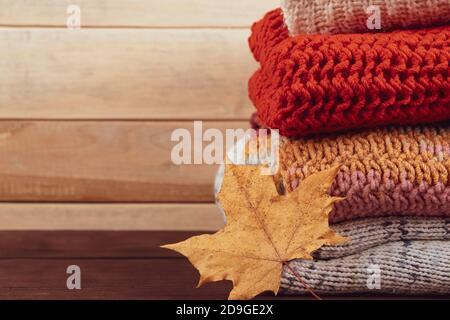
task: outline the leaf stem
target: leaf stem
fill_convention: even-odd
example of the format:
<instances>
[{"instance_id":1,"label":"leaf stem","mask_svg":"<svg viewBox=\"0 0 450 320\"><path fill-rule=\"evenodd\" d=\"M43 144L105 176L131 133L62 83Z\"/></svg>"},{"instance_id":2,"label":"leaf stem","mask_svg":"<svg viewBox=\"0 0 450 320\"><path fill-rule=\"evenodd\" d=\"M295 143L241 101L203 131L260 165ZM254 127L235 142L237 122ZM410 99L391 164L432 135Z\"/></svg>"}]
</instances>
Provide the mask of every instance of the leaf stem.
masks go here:
<instances>
[{"instance_id":1,"label":"leaf stem","mask_svg":"<svg viewBox=\"0 0 450 320\"><path fill-rule=\"evenodd\" d=\"M290 266L289 262L283 262L283 265L287 266L287 267L290 271L301 283L310 294L317 300L322 300L313 290L297 272Z\"/></svg>"}]
</instances>

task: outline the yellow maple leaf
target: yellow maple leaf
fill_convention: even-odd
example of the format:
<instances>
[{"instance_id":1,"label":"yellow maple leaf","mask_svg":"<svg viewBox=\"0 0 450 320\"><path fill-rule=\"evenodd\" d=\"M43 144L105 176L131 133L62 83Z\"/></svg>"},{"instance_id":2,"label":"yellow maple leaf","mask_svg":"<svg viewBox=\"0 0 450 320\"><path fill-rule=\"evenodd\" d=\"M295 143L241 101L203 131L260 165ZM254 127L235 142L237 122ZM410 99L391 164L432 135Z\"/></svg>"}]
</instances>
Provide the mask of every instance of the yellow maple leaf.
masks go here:
<instances>
[{"instance_id":1,"label":"yellow maple leaf","mask_svg":"<svg viewBox=\"0 0 450 320\"><path fill-rule=\"evenodd\" d=\"M245 166L227 165L219 197L220 202L227 216L227 224L223 229L212 235L204 235L193 237L180 243L162 246L183 254L201 272L198 287L205 283L226 280L232 281L233 287L228 299L250 299L265 291L271 291L278 294L283 265L294 259L312 259L311 253L325 245L343 244L347 239L340 236L329 228L328 217L334 203L343 198L329 197L328 192L339 168L319 172L306 178L295 191L285 196L278 195L272 177L261 175L259 166Z\"/></svg>"}]
</instances>

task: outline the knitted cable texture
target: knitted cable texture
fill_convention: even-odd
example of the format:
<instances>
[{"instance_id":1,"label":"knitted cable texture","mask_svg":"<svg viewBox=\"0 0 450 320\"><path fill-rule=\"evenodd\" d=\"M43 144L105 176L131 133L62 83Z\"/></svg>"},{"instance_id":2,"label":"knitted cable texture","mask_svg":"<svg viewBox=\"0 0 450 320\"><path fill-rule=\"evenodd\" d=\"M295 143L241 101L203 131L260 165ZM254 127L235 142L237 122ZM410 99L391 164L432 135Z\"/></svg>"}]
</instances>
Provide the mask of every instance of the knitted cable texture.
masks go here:
<instances>
[{"instance_id":1,"label":"knitted cable texture","mask_svg":"<svg viewBox=\"0 0 450 320\"><path fill-rule=\"evenodd\" d=\"M362 33L368 31L367 20L374 13L365 11L372 5L378 6L380 10L381 30L386 31L397 29L420 27L427 27L450 22L450 0L282 0L282 8L287 26L291 34L316 34Z\"/></svg>"},{"instance_id":2,"label":"knitted cable texture","mask_svg":"<svg viewBox=\"0 0 450 320\"><path fill-rule=\"evenodd\" d=\"M422 217L383 217L385 218L364 219L332 225L332 228L339 234L349 238L348 242L344 244L332 246L325 246L312 254L315 259L324 260L333 259L360 253L368 249L392 242L404 240L450 240L450 219Z\"/></svg>"},{"instance_id":3,"label":"knitted cable texture","mask_svg":"<svg viewBox=\"0 0 450 320\"><path fill-rule=\"evenodd\" d=\"M330 222L333 223L366 217L416 215L439 216L450 216L450 124L438 126L387 127L358 132L307 139L294 140L283 138L280 150L278 184L282 185L287 192L292 192L307 177L322 170L336 166L342 166L330 190L332 196L346 197L343 201L336 203L330 217Z\"/></svg>"},{"instance_id":4,"label":"knitted cable texture","mask_svg":"<svg viewBox=\"0 0 450 320\"><path fill-rule=\"evenodd\" d=\"M354 255L336 259L321 261L297 260L291 261L290 265L317 294L381 293L410 294L450 294L450 241L403 241L401 242L393 242L370 249ZM287 267L284 267L281 283L281 289L284 294L307 294L308 292ZM381 290L370 290L367 285L369 279L373 272L374 265L378 266L381 273Z\"/></svg>"},{"instance_id":5,"label":"knitted cable texture","mask_svg":"<svg viewBox=\"0 0 450 320\"><path fill-rule=\"evenodd\" d=\"M324 132L332 132L358 128L365 128L393 124L405 124L430 123L450 119L450 26L386 33L338 35L311 35L290 37L279 9L267 14L261 21L254 24L249 42L252 52L261 65L260 69L249 79L249 95L257 109L259 119L266 128L279 129L283 136L302 136Z\"/></svg>"}]
</instances>

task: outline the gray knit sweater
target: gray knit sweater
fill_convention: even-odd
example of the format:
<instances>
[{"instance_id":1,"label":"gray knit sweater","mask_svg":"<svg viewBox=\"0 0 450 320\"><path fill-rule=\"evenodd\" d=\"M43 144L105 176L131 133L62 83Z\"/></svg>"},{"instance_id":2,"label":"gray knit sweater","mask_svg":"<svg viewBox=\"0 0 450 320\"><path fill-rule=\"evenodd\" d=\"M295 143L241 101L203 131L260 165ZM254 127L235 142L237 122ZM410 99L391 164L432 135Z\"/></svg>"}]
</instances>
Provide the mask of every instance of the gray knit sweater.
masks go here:
<instances>
[{"instance_id":1,"label":"gray knit sweater","mask_svg":"<svg viewBox=\"0 0 450 320\"><path fill-rule=\"evenodd\" d=\"M297 260L290 262L291 266L317 294L329 294L369 293L378 294L383 293L422 294L450 294L450 236L450 220L423 218L383 218L344 223L333 227L341 234L352 238L348 244L332 247L324 247L315 253L316 261ZM281 284L282 292L286 294L306 294L307 291L294 275L290 272L289 268L284 268Z\"/></svg>"}]
</instances>

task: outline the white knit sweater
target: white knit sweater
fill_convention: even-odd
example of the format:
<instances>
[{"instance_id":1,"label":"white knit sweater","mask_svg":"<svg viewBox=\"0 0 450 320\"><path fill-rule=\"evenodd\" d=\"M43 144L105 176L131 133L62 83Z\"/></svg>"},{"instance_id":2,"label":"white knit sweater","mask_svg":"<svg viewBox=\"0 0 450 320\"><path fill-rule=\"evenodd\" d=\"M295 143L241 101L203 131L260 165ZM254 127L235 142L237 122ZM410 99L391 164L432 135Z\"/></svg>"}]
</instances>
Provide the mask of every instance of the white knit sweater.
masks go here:
<instances>
[{"instance_id":1,"label":"white knit sweater","mask_svg":"<svg viewBox=\"0 0 450 320\"><path fill-rule=\"evenodd\" d=\"M367 25L368 18L377 17L377 12L379 12L380 22L382 31L387 31L401 28L424 27L441 24L445 24L450 22L450 0L282 0L282 7L288 28L293 35L302 34L327 34L350 33L361 33L370 31ZM378 10L374 7L370 6L377 6Z\"/></svg>"},{"instance_id":2,"label":"white knit sweater","mask_svg":"<svg viewBox=\"0 0 450 320\"><path fill-rule=\"evenodd\" d=\"M396 294L450 294L450 219L403 217L401 218L389 218L367 219L332 226L339 234L350 237L350 241L343 245L323 247L314 254L315 261L301 260L291 261L290 265L316 293L325 294L383 293ZM282 292L286 294L305 294L308 292L294 274L285 266L281 282ZM374 289L368 286L368 281L372 280L374 267L378 268L380 288Z\"/></svg>"}]
</instances>

